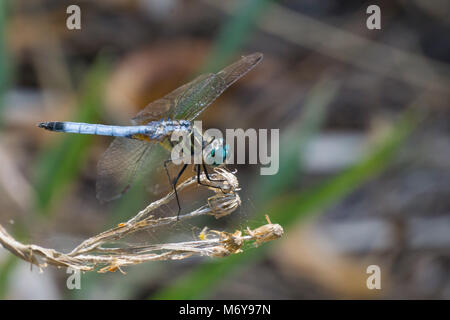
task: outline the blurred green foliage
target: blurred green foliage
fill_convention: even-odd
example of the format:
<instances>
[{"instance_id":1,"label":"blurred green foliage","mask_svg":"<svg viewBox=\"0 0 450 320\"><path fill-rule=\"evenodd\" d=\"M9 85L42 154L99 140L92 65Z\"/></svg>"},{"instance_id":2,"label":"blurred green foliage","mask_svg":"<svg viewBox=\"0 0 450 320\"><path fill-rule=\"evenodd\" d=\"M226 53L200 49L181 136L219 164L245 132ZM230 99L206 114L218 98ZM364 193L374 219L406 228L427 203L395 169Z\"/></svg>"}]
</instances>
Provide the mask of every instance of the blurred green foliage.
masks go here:
<instances>
[{"instance_id":1,"label":"blurred green foliage","mask_svg":"<svg viewBox=\"0 0 450 320\"><path fill-rule=\"evenodd\" d=\"M320 129L326 116L328 107L336 95L339 87L338 83L327 77L317 83L308 95L306 100L302 107L302 112L298 120L293 120L289 127L280 129L280 140L279 145L283 153L279 160L279 170L276 175L260 177L254 185L255 190L254 195L254 199L255 203L265 203L264 199L269 199L283 193L291 186L298 182L301 176L303 161L303 153L311 139ZM296 104L295 108L300 107Z\"/></svg>"},{"instance_id":2,"label":"blurred green foliage","mask_svg":"<svg viewBox=\"0 0 450 320\"><path fill-rule=\"evenodd\" d=\"M203 69L202 72L211 72L219 69L228 64L235 54L239 51L251 34L259 17L264 13L269 6L271 0L247 0L245 1L239 2L231 18L224 24L216 38L214 46L208 60Z\"/></svg>"},{"instance_id":3,"label":"blurred green foliage","mask_svg":"<svg viewBox=\"0 0 450 320\"><path fill-rule=\"evenodd\" d=\"M9 255L0 265L0 299L4 299L8 297L7 296L9 285L9 281L11 273L19 260L16 256L12 255Z\"/></svg>"},{"instance_id":4,"label":"blurred green foliage","mask_svg":"<svg viewBox=\"0 0 450 320\"><path fill-rule=\"evenodd\" d=\"M0 2L0 126L3 121L2 112L4 105L5 93L10 83L10 74L11 64L8 62L10 61L7 49L6 36L7 15L9 7L9 3L5 0Z\"/></svg>"},{"instance_id":5,"label":"blurred green foliage","mask_svg":"<svg viewBox=\"0 0 450 320\"><path fill-rule=\"evenodd\" d=\"M10 84L11 67L10 58L7 49L6 36L7 16L9 8L9 2L5 0L0 2L0 127L3 123L3 110L5 103L5 94ZM5 298L7 292L9 276L15 265L18 260L16 257L11 255L6 258L0 265L0 299Z\"/></svg>"}]
</instances>

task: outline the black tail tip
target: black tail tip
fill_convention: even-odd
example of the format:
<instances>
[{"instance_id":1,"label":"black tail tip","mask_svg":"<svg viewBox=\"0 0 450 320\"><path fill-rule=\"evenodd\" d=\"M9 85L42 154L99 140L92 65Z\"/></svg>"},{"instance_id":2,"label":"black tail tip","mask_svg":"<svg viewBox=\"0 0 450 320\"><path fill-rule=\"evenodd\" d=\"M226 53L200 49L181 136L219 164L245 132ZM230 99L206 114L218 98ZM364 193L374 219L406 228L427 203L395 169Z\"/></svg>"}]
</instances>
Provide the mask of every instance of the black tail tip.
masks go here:
<instances>
[{"instance_id":1,"label":"black tail tip","mask_svg":"<svg viewBox=\"0 0 450 320\"><path fill-rule=\"evenodd\" d=\"M64 123L62 122L42 122L37 124L37 125L39 128L43 128L47 130L54 131L62 131L64 128Z\"/></svg>"},{"instance_id":2,"label":"black tail tip","mask_svg":"<svg viewBox=\"0 0 450 320\"><path fill-rule=\"evenodd\" d=\"M49 122L41 122L37 124L37 127L42 128L49 130L50 128Z\"/></svg>"}]
</instances>

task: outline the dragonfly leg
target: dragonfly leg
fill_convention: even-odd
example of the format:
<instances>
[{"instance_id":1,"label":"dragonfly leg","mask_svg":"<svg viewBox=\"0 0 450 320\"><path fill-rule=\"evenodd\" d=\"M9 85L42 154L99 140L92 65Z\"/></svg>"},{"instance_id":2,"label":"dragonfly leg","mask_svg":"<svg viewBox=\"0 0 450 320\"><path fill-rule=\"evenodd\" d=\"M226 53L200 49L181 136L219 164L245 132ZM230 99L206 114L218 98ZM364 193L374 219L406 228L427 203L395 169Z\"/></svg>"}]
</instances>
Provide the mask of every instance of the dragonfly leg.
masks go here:
<instances>
[{"instance_id":1,"label":"dragonfly leg","mask_svg":"<svg viewBox=\"0 0 450 320\"><path fill-rule=\"evenodd\" d=\"M169 180L169 184L173 185L172 184L172 180L170 176L169 169L168 171L167 163L172 162L172 161L173 160L169 159L164 161L164 165L166 172L167 175Z\"/></svg>"},{"instance_id":2,"label":"dragonfly leg","mask_svg":"<svg viewBox=\"0 0 450 320\"><path fill-rule=\"evenodd\" d=\"M170 159L164 161L164 166L166 170L167 175L169 180L169 182L172 186L174 191L178 207L177 220L178 221L179 220L179 216L181 211L181 207L176 186L180 178L188 165L189 164L184 164L182 168L175 179L172 181L167 165L167 163L173 161Z\"/></svg>"},{"instance_id":3,"label":"dragonfly leg","mask_svg":"<svg viewBox=\"0 0 450 320\"><path fill-rule=\"evenodd\" d=\"M208 184L201 182L200 176L201 172L201 169L200 164L197 164L196 166L197 174L197 178L198 184L208 187L210 187L214 188L219 189L222 191L224 191L221 187ZM208 174L204 166L205 174L206 175L208 180L213 181L225 181L223 180L211 180L208 176Z\"/></svg>"},{"instance_id":4,"label":"dragonfly leg","mask_svg":"<svg viewBox=\"0 0 450 320\"><path fill-rule=\"evenodd\" d=\"M177 220L177 221L179 220L179 216L181 211L180 201L179 200L178 193L176 188L176 184L177 184L181 176L185 170L188 165L189 164L184 164L182 168L175 179L173 183L173 188L176 198L178 207Z\"/></svg>"},{"instance_id":5,"label":"dragonfly leg","mask_svg":"<svg viewBox=\"0 0 450 320\"><path fill-rule=\"evenodd\" d=\"M216 182L222 182L226 180L223 179L211 179L207 170L207 168L205 164L206 163L202 163L203 169L205 173L206 177L209 181Z\"/></svg>"}]
</instances>

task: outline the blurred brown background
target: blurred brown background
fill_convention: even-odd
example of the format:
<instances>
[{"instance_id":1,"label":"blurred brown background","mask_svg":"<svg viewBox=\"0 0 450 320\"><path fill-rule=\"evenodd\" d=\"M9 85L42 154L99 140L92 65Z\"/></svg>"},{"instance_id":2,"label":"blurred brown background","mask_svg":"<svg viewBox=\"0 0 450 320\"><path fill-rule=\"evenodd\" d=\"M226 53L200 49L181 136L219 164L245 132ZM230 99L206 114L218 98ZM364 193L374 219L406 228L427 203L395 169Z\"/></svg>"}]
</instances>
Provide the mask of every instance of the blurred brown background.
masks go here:
<instances>
[{"instance_id":1,"label":"blurred brown background","mask_svg":"<svg viewBox=\"0 0 450 320\"><path fill-rule=\"evenodd\" d=\"M198 72L217 71L246 53L264 52L263 62L228 90L201 116L205 126L219 128L280 128L280 174L273 176L259 176L259 165L235 165L241 186L242 208L223 220L205 219L164 231L190 239L205 226L231 231L254 224L263 225L265 213L285 228L285 237L263 248L251 249L242 261L201 259L146 264L127 268L127 274L82 274L81 290L66 289L67 272L50 267L42 272L0 249L0 296L4 299L24 298L85 299L181 298L244 299L379 298L450 299L450 130L449 121L450 3L446 1L305 1L123 0L93 1L5 1L1 6L0 87L1 108L0 115L0 223L20 241L68 251L83 240L130 217L169 187L162 171L120 201L102 206L95 197L96 162L111 140L105 137L82 138L46 132L35 127L36 122L56 120L124 124L144 106L193 78ZM75 3L81 8L81 30L66 29L66 8ZM367 290L367 266L379 265L382 273L382 290ZM193 189L180 196L187 208L202 205L209 191ZM376 3L381 9L381 30L368 30L366 7ZM161 241L167 235L159 233L144 235L144 241ZM203 279L195 276L195 270L205 271ZM178 285L184 279L189 286Z\"/></svg>"}]
</instances>

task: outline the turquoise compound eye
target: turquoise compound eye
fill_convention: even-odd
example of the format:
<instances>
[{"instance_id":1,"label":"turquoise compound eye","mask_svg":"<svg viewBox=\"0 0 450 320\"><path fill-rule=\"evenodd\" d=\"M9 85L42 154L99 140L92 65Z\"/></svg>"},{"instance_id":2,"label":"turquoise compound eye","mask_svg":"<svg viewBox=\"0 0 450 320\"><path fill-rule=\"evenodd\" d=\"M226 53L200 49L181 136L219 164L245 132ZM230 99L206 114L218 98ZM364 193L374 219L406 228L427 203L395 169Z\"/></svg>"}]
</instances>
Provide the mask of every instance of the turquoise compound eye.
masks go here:
<instances>
[{"instance_id":1,"label":"turquoise compound eye","mask_svg":"<svg viewBox=\"0 0 450 320\"><path fill-rule=\"evenodd\" d=\"M220 166L224 164L228 158L229 154L229 145L225 145L223 142L223 139L220 138L215 140L207 146L204 152L205 156L205 159L206 163L212 166Z\"/></svg>"}]
</instances>

